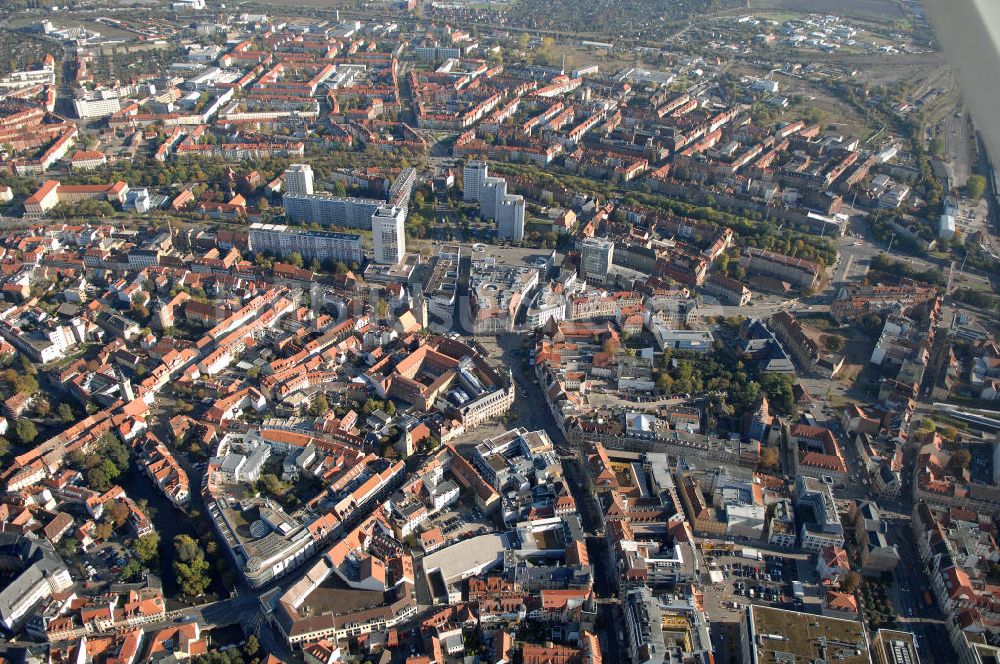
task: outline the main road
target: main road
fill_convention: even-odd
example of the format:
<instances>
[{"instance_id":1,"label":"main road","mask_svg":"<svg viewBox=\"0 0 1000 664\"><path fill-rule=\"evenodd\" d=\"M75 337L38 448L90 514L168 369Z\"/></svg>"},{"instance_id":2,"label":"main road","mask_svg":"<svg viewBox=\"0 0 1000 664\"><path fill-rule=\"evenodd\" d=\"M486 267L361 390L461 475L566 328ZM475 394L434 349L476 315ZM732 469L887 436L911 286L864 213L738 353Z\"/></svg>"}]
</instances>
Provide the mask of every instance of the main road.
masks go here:
<instances>
[{"instance_id":1,"label":"main road","mask_svg":"<svg viewBox=\"0 0 1000 664\"><path fill-rule=\"evenodd\" d=\"M619 643L617 629L620 620L617 599L618 574L604 535L604 526L600 507L588 481L582 450L570 447L566 438L556 424L533 373L525 368L523 342L526 336L521 334L506 334L497 337L477 338L494 359L510 368L519 393L514 409L525 410L518 415L533 428L545 430L556 447L563 465L565 479L577 506L586 535L586 543L589 559L594 572L595 593L599 599L599 610L602 622L600 638L610 662L626 661L624 654L625 644Z\"/></svg>"}]
</instances>

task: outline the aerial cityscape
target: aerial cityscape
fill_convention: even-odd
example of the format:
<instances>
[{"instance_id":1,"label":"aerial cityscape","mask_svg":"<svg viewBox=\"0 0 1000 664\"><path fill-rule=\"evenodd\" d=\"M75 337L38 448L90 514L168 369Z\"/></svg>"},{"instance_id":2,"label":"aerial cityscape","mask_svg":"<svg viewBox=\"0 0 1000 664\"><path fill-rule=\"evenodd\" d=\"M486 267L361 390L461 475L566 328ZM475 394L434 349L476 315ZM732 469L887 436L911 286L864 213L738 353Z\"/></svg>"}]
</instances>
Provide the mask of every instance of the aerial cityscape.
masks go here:
<instances>
[{"instance_id":1,"label":"aerial cityscape","mask_svg":"<svg viewBox=\"0 0 1000 664\"><path fill-rule=\"evenodd\" d=\"M0 16L0 663L741 664L998 664L1000 652L1000 187L990 150L1000 111L984 115L920 0L311 0L288 4L182 0L7 0Z\"/></svg>"}]
</instances>

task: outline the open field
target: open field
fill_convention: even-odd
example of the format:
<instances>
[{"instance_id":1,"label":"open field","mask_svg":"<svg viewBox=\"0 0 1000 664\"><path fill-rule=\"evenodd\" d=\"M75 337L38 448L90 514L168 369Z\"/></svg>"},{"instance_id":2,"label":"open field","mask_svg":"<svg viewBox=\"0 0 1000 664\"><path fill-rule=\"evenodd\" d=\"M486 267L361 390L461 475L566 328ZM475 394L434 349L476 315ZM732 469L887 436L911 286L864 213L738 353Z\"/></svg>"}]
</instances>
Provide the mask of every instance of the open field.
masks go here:
<instances>
[{"instance_id":1,"label":"open field","mask_svg":"<svg viewBox=\"0 0 1000 664\"><path fill-rule=\"evenodd\" d=\"M755 10L767 10L812 12L820 14L831 14L876 20L892 21L905 18L898 4L893 0L750 0L750 9Z\"/></svg>"},{"instance_id":2,"label":"open field","mask_svg":"<svg viewBox=\"0 0 1000 664\"><path fill-rule=\"evenodd\" d=\"M78 18L68 15L58 15L49 18L57 29L80 27L101 34L102 38L112 40L123 40L130 41L136 38L136 34L102 23ZM35 25L39 22L38 16L23 16L10 20L9 25L13 28L23 28ZM52 49L58 49L58 41L52 40ZM38 35L37 39L45 39Z\"/></svg>"}]
</instances>

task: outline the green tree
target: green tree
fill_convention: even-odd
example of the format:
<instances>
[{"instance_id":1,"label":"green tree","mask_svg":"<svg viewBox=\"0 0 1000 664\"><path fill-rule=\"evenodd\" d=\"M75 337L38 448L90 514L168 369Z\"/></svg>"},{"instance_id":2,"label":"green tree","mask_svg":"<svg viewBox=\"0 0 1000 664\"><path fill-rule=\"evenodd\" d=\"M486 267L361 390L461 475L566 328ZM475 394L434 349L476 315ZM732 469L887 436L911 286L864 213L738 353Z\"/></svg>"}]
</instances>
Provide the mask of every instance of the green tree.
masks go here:
<instances>
[{"instance_id":1,"label":"green tree","mask_svg":"<svg viewBox=\"0 0 1000 664\"><path fill-rule=\"evenodd\" d=\"M120 572L121 580L128 582L137 581L141 577L143 569L142 563L138 560L134 558L130 558L122 568Z\"/></svg>"},{"instance_id":2,"label":"green tree","mask_svg":"<svg viewBox=\"0 0 1000 664\"><path fill-rule=\"evenodd\" d=\"M823 335L822 342L825 349L832 352L839 352L844 349L845 345L844 339L842 337L834 335Z\"/></svg>"},{"instance_id":3,"label":"green tree","mask_svg":"<svg viewBox=\"0 0 1000 664\"><path fill-rule=\"evenodd\" d=\"M952 453L949 464L954 470L962 470L968 468L972 459L970 451L963 448Z\"/></svg>"},{"instance_id":4,"label":"green tree","mask_svg":"<svg viewBox=\"0 0 1000 664\"><path fill-rule=\"evenodd\" d=\"M102 493L110 489L111 483L105 472L100 467L95 467L87 470L86 475L86 481L89 488Z\"/></svg>"},{"instance_id":5,"label":"green tree","mask_svg":"<svg viewBox=\"0 0 1000 664\"><path fill-rule=\"evenodd\" d=\"M97 467L105 474L109 481L114 482L120 476L121 472L111 459L104 458Z\"/></svg>"},{"instance_id":6,"label":"green tree","mask_svg":"<svg viewBox=\"0 0 1000 664\"><path fill-rule=\"evenodd\" d=\"M770 405L778 414L787 416L793 414L795 407L794 390L795 380L793 375L774 373L764 373L761 382L761 386L768 398Z\"/></svg>"},{"instance_id":7,"label":"green tree","mask_svg":"<svg viewBox=\"0 0 1000 664\"><path fill-rule=\"evenodd\" d=\"M201 655L194 659L195 664L243 664L244 659L241 651L235 648L224 651L214 651Z\"/></svg>"},{"instance_id":8,"label":"green tree","mask_svg":"<svg viewBox=\"0 0 1000 664\"><path fill-rule=\"evenodd\" d=\"M15 434L19 442L23 444L30 444L37 436L38 432L33 422L26 418L21 418L16 421L15 428Z\"/></svg>"},{"instance_id":9,"label":"green tree","mask_svg":"<svg viewBox=\"0 0 1000 664\"><path fill-rule=\"evenodd\" d=\"M114 501L109 505L105 515L105 519L111 522L115 528L119 528L124 525L130 513L129 507L124 502Z\"/></svg>"},{"instance_id":10,"label":"green tree","mask_svg":"<svg viewBox=\"0 0 1000 664\"><path fill-rule=\"evenodd\" d=\"M190 536L182 534L175 537L174 540L175 554L177 559L183 562L189 562L200 556L204 557L200 546L196 540Z\"/></svg>"},{"instance_id":11,"label":"green tree","mask_svg":"<svg viewBox=\"0 0 1000 664\"><path fill-rule=\"evenodd\" d=\"M209 565L199 544L194 539L187 535L179 535L174 539L175 557L173 568L177 582L182 594L192 597L203 595L212 581L208 575Z\"/></svg>"},{"instance_id":12,"label":"green tree","mask_svg":"<svg viewBox=\"0 0 1000 664\"><path fill-rule=\"evenodd\" d=\"M78 540L72 537L64 537L59 543L59 550L62 556L65 558L75 554L80 544Z\"/></svg>"},{"instance_id":13,"label":"green tree","mask_svg":"<svg viewBox=\"0 0 1000 664\"><path fill-rule=\"evenodd\" d=\"M329 410L329 406L327 398L324 393L319 393L314 399L310 406L309 413L314 416L321 416Z\"/></svg>"},{"instance_id":14,"label":"green tree","mask_svg":"<svg viewBox=\"0 0 1000 664\"><path fill-rule=\"evenodd\" d=\"M69 423L75 421L75 416L70 405L66 402L61 402L57 408L57 417L64 423Z\"/></svg>"},{"instance_id":15,"label":"green tree","mask_svg":"<svg viewBox=\"0 0 1000 664\"><path fill-rule=\"evenodd\" d=\"M72 469L81 470L86 467L86 455L80 450L75 450L66 455L66 462Z\"/></svg>"},{"instance_id":16,"label":"green tree","mask_svg":"<svg viewBox=\"0 0 1000 664\"><path fill-rule=\"evenodd\" d=\"M862 578L860 574L855 571L849 572L841 583L841 589L843 592L852 594L857 591L861 584Z\"/></svg>"},{"instance_id":17,"label":"green tree","mask_svg":"<svg viewBox=\"0 0 1000 664\"><path fill-rule=\"evenodd\" d=\"M287 487L281 481L277 476L272 473L263 473L259 480L259 488L265 493L272 496L281 496L287 491Z\"/></svg>"},{"instance_id":18,"label":"green tree","mask_svg":"<svg viewBox=\"0 0 1000 664\"><path fill-rule=\"evenodd\" d=\"M259 641L255 635L250 635L245 642L243 649L243 653L247 658L252 659L257 655L260 649Z\"/></svg>"},{"instance_id":19,"label":"green tree","mask_svg":"<svg viewBox=\"0 0 1000 664\"><path fill-rule=\"evenodd\" d=\"M774 468L778 466L780 458L779 449L774 446L770 446L764 448L761 458L761 465L768 468Z\"/></svg>"},{"instance_id":20,"label":"green tree","mask_svg":"<svg viewBox=\"0 0 1000 664\"><path fill-rule=\"evenodd\" d=\"M94 527L94 537L100 541L106 541L111 538L114 533L114 527L110 522L102 521Z\"/></svg>"},{"instance_id":21,"label":"green tree","mask_svg":"<svg viewBox=\"0 0 1000 664\"><path fill-rule=\"evenodd\" d=\"M298 268L302 268L304 265L304 260L300 252L292 252L288 257L288 262L292 265Z\"/></svg>"},{"instance_id":22,"label":"green tree","mask_svg":"<svg viewBox=\"0 0 1000 664\"><path fill-rule=\"evenodd\" d=\"M883 325L883 319L877 314L872 313L864 316L861 321L861 328L868 336L877 336L881 332Z\"/></svg>"},{"instance_id":23,"label":"green tree","mask_svg":"<svg viewBox=\"0 0 1000 664\"><path fill-rule=\"evenodd\" d=\"M99 451L99 455L113 466L119 473L123 472L128 468L129 462L129 450L120 440L115 437L107 434L102 441Z\"/></svg>"},{"instance_id":24,"label":"green tree","mask_svg":"<svg viewBox=\"0 0 1000 664\"><path fill-rule=\"evenodd\" d=\"M976 200L980 199L985 192L986 186L986 180L983 176L974 174L968 178L966 186L966 192L969 198Z\"/></svg>"},{"instance_id":25,"label":"green tree","mask_svg":"<svg viewBox=\"0 0 1000 664\"><path fill-rule=\"evenodd\" d=\"M158 555L159 535L154 532L143 536L135 540L132 549L136 556L143 564L147 564L156 559Z\"/></svg>"}]
</instances>

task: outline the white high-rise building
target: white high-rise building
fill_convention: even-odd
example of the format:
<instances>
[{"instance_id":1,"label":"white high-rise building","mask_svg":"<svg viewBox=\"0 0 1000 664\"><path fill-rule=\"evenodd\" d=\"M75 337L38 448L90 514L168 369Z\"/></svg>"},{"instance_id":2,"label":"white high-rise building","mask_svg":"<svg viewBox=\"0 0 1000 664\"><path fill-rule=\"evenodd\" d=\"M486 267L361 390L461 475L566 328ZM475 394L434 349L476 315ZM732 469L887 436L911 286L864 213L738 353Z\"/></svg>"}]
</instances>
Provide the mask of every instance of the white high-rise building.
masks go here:
<instances>
[{"instance_id":1,"label":"white high-rise building","mask_svg":"<svg viewBox=\"0 0 1000 664\"><path fill-rule=\"evenodd\" d=\"M504 178L490 176L484 179L480 191L479 204L480 202L480 218L485 220L494 221L498 219L500 205L507 194L507 184Z\"/></svg>"},{"instance_id":2,"label":"white high-rise building","mask_svg":"<svg viewBox=\"0 0 1000 664\"><path fill-rule=\"evenodd\" d=\"M74 110L79 118L86 119L109 116L121 110L121 100L117 90L100 90L85 94L79 98L73 100Z\"/></svg>"},{"instance_id":3,"label":"white high-rise building","mask_svg":"<svg viewBox=\"0 0 1000 664\"><path fill-rule=\"evenodd\" d=\"M376 199L362 199L350 197L339 197L323 192L312 194L289 193L285 193L282 200L286 215L293 221L308 224L317 223L323 226L339 226L349 228L370 228L372 214L386 202Z\"/></svg>"},{"instance_id":4,"label":"white high-rise building","mask_svg":"<svg viewBox=\"0 0 1000 664\"><path fill-rule=\"evenodd\" d=\"M331 260L362 263L363 257L361 235L336 232L309 230L277 224L254 223L250 225L249 238L250 249L255 252L264 252L280 257L286 257L295 252L299 253L307 261L315 259L322 261Z\"/></svg>"},{"instance_id":5,"label":"white high-rise building","mask_svg":"<svg viewBox=\"0 0 1000 664\"><path fill-rule=\"evenodd\" d=\"M506 195L500 205L498 216L498 238L519 241L523 239L525 226L525 203L523 197L519 195Z\"/></svg>"},{"instance_id":6,"label":"white high-rise building","mask_svg":"<svg viewBox=\"0 0 1000 664\"><path fill-rule=\"evenodd\" d=\"M285 182L286 192L293 194L305 194L310 195L314 193L313 180L313 172L310 164L291 164L285 172Z\"/></svg>"},{"instance_id":7,"label":"white high-rise building","mask_svg":"<svg viewBox=\"0 0 1000 664\"><path fill-rule=\"evenodd\" d=\"M465 165L463 172L463 200L466 202L478 202L480 199L480 192L483 182L488 176L488 166L486 162L478 161L472 161Z\"/></svg>"},{"instance_id":8,"label":"white high-rise building","mask_svg":"<svg viewBox=\"0 0 1000 664\"><path fill-rule=\"evenodd\" d=\"M581 271L584 279L601 283L606 281L613 262L614 245L612 241L596 238L588 238L582 243L581 252Z\"/></svg>"},{"instance_id":9,"label":"white high-rise building","mask_svg":"<svg viewBox=\"0 0 1000 664\"><path fill-rule=\"evenodd\" d=\"M406 215L405 209L387 205L382 205L372 217L372 223L374 254L374 262L382 264L399 264L406 252L404 224Z\"/></svg>"}]
</instances>

